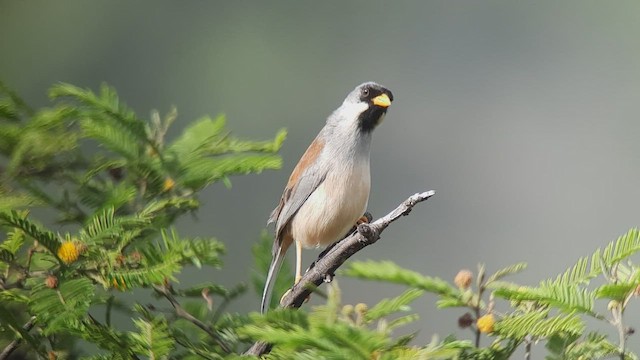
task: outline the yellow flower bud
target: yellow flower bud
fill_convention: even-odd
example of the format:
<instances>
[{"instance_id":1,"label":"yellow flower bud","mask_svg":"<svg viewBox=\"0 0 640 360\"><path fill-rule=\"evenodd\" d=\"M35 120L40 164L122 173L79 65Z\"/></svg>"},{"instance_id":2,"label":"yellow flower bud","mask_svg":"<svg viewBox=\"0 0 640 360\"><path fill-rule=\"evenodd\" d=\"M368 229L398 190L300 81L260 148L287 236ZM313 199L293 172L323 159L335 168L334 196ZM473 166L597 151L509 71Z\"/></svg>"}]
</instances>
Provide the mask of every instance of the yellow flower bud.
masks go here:
<instances>
[{"instance_id":1,"label":"yellow flower bud","mask_svg":"<svg viewBox=\"0 0 640 360\"><path fill-rule=\"evenodd\" d=\"M480 332L486 334L490 333L494 331L495 319L493 315L491 314L487 314L477 319L476 324L477 327Z\"/></svg>"},{"instance_id":2,"label":"yellow flower bud","mask_svg":"<svg viewBox=\"0 0 640 360\"><path fill-rule=\"evenodd\" d=\"M60 246L57 252L57 255L65 264L69 264L76 261L78 258L80 253L78 247L74 242L70 241L64 241Z\"/></svg>"},{"instance_id":3,"label":"yellow flower bud","mask_svg":"<svg viewBox=\"0 0 640 360\"><path fill-rule=\"evenodd\" d=\"M169 177L165 179L163 185L163 192L167 192L172 190L175 186L176 183L175 182L172 178Z\"/></svg>"}]
</instances>

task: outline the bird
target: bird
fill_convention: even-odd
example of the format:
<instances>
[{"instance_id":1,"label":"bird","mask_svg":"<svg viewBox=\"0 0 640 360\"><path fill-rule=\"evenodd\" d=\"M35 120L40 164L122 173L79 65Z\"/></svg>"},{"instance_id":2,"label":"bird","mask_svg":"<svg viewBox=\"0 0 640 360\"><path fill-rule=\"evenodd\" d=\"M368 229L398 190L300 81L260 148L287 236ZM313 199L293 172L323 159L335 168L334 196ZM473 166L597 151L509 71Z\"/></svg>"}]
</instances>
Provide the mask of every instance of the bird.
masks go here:
<instances>
[{"instance_id":1,"label":"bird","mask_svg":"<svg viewBox=\"0 0 640 360\"><path fill-rule=\"evenodd\" d=\"M366 82L361 84L348 94L342 104L327 118L326 123L301 157L291 174L278 204L269 217L268 224L275 223L275 234L272 249L272 259L268 272L262 296L261 312L266 313L270 303L275 280L288 249L295 241L296 253L296 270L295 285L301 280L302 248L311 248L331 245L343 237L354 225L367 221L363 215L367 208L371 184L370 175L370 151L373 130L382 122L393 99L392 91L374 82Z\"/></svg>"}]
</instances>

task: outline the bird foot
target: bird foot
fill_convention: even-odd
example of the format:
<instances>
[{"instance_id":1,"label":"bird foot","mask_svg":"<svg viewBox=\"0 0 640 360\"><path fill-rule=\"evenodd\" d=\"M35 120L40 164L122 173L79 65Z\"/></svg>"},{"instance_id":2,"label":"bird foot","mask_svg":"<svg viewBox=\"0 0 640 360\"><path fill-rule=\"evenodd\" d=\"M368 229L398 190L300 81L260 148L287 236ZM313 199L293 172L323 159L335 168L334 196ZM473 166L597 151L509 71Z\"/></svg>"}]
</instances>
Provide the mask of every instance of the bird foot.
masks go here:
<instances>
[{"instance_id":1,"label":"bird foot","mask_svg":"<svg viewBox=\"0 0 640 360\"><path fill-rule=\"evenodd\" d=\"M371 226L367 223L362 223L357 226L357 229L358 233L362 236L357 239L361 242L368 242L372 243L376 241L377 239Z\"/></svg>"},{"instance_id":2,"label":"bird foot","mask_svg":"<svg viewBox=\"0 0 640 360\"><path fill-rule=\"evenodd\" d=\"M365 214L356 221L356 227L362 224L366 223L370 223L372 220L372 215L368 212L365 213Z\"/></svg>"},{"instance_id":3,"label":"bird foot","mask_svg":"<svg viewBox=\"0 0 640 360\"><path fill-rule=\"evenodd\" d=\"M333 274L325 274L325 276L323 280L324 283L331 283L335 275Z\"/></svg>"}]
</instances>

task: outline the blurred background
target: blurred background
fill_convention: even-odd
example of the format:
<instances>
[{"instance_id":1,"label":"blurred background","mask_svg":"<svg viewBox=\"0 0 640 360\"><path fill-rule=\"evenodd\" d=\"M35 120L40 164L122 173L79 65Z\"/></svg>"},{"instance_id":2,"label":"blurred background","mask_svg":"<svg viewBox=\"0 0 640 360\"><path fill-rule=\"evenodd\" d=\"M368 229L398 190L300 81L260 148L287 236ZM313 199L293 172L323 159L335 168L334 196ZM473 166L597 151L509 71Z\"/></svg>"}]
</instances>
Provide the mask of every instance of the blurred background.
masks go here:
<instances>
[{"instance_id":1,"label":"blurred background","mask_svg":"<svg viewBox=\"0 0 640 360\"><path fill-rule=\"evenodd\" d=\"M217 236L228 248L225 270L188 270L181 278L185 284L211 279L229 285L248 280L252 264L251 249L278 201L290 171L329 115L355 86L371 79L393 90L395 98L384 123L376 130L372 152L372 188L369 207L375 218L385 214L412 193L434 189L438 194L389 228L379 242L354 256L358 259L390 260L417 271L451 281L460 268L476 269L478 263L486 263L489 272L520 260L530 264L527 271L511 279L528 285L553 276L639 223L638 202L640 195L640 4L636 1L601 2L597 1L432 1L395 3L386 1L321 2L255 1L202 2L152 1L0 1L0 78L35 107L47 105L46 89L60 81L95 89L104 81L115 87L124 101L145 118L153 108L165 113L175 104L180 114L173 135L200 115L225 113L236 136L267 140L282 126L290 131L282 151L283 170L232 179L234 187L214 186L202 195L203 206L197 218L184 219L178 228L183 236ZM427 296L413 306L420 313L421 343L436 333L470 335L456 328L460 310L436 311L434 297ZM374 302L400 293L400 288L340 278L345 303ZM259 296L251 291L231 307L238 311L258 310ZM632 327L640 328L638 311L627 319ZM317 256L318 251L305 251L306 265ZM639 352L638 335L629 342Z\"/></svg>"}]
</instances>

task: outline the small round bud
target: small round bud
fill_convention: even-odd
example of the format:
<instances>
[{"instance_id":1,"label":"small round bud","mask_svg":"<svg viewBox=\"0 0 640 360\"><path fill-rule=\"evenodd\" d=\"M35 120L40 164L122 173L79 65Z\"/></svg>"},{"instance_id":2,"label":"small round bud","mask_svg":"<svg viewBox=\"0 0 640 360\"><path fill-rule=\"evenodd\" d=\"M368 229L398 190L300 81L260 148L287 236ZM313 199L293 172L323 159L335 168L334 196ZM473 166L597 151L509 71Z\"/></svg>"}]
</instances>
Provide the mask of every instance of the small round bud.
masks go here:
<instances>
[{"instance_id":1,"label":"small round bud","mask_svg":"<svg viewBox=\"0 0 640 360\"><path fill-rule=\"evenodd\" d=\"M368 310L368 306L364 303L360 303L356 304L354 309L357 314L361 315L366 314L366 313Z\"/></svg>"},{"instance_id":2,"label":"small round bud","mask_svg":"<svg viewBox=\"0 0 640 360\"><path fill-rule=\"evenodd\" d=\"M48 275L46 279L45 278L45 283L46 287L52 289L57 288L58 284L58 280L56 276L52 275Z\"/></svg>"},{"instance_id":3,"label":"small round bud","mask_svg":"<svg viewBox=\"0 0 640 360\"><path fill-rule=\"evenodd\" d=\"M476 322L476 325L479 331L486 334L490 333L494 331L495 319L493 315L491 314L486 314L478 319Z\"/></svg>"},{"instance_id":4,"label":"small round bud","mask_svg":"<svg viewBox=\"0 0 640 360\"><path fill-rule=\"evenodd\" d=\"M465 290L469 288L473 279L473 273L469 270L463 269L458 272L454 279L454 282L457 287L461 289Z\"/></svg>"},{"instance_id":5,"label":"small round bud","mask_svg":"<svg viewBox=\"0 0 640 360\"><path fill-rule=\"evenodd\" d=\"M122 167L113 167L108 170L109 175L115 180L118 181L122 180L124 176L124 168Z\"/></svg>"},{"instance_id":6,"label":"small round bud","mask_svg":"<svg viewBox=\"0 0 640 360\"><path fill-rule=\"evenodd\" d=\"M130 254L130 258L131 262L135 264L139 264L140 263L142 259L142 255L139 251L135 250Z\"/></svg>"},{"instance_id":7,"label":"small round bud","mask_svg":"<svg viewBox=\"0 0 640 360\"><path fill-rule=\"evenodd\" d=\"M176 183L175 182L172 178L169 177L165 179L163 183L163 189L162 187L163 192L167 192L172 190L173 189L174 189Z\"/></svg>"},{"instance_id":8,"label":"small round bud","mask_svg":"<svg viewBox=\"0 0 640 360\"><path fill-rule=\"evenodd\" d=\"M470 327L473 323L474 321L473 316L469 313L468 312L458 318L458 326L463 329L466 328Z\"/></svg>"},{"instance_id":9,"label":"small round bud","mask_svg":"<svg viewBox=\"0 0 640 360\"><path fill-rule=\"evenodd\" d=\"M350 304L346 304L348 305L344 305L341 311L342 315L347 316L347 317L352 315L354 311L354 306Z\"/></svg>"}]
</instances>

